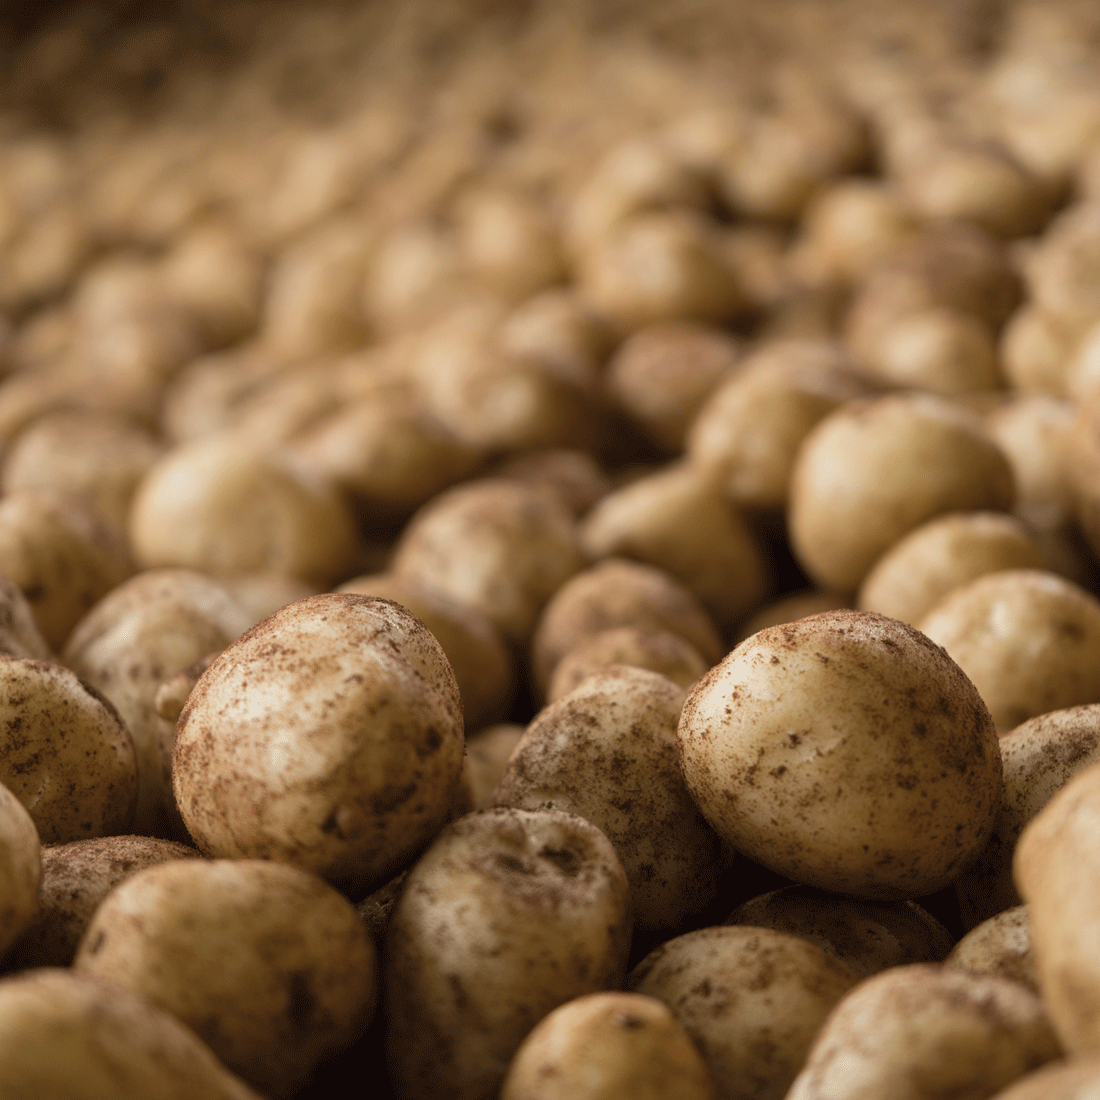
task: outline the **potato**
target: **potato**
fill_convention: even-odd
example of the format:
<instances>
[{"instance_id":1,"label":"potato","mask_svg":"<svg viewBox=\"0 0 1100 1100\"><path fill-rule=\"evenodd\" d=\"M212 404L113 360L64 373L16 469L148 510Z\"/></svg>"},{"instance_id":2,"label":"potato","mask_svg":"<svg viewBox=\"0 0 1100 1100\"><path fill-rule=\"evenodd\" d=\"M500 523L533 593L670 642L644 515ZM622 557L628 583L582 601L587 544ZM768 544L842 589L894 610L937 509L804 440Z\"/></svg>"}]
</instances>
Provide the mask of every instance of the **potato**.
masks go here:
<instances>
[{"instance_id":1,"label":"potato","mask_svg":"<svg viewBox=\"0 0 1100 1100\"><path fill-rule=\"evenodd\" d=\"M1069 479L1075 501L1075 515L1082 531L1094 554L1100 546L1100 496L1095 489L1095 477L1100 461L1100 389L1092 395L1079 402L1067 442Z\"/></svg>"},{"instance_id":2,"label":"potato","mask_svg":"<svg viewBox=\"0 0 1100 1100\"><path fill-rule=\"evenodd\" d=\"M862 978L890 967L919 962L940 962L947 957L953 945L951 934L932 916L913 901L881 903L854 900L804 886L791 886L753 898L737 907L725 921L727 925L750 926L796 935L813 943L830 956L839 960Z\"/></svg>"},{"instance_id":3,"label":"potato","mask_svg":"<svg viewBox=\"0 0 1100 1100\"><path fill-rule=\"evenodd\" d=\"M162 683L193 662L225 647L251 625L251 616L220 584L192 571L166 569L145 571L111 591L82 619L70 637L62 656L65 663L115 705L133 739L137 768L137 805L131 827L142 834L164 829L174 818L174 802L161 744L155 697Z\"/></svg>"},{"instance_id":4,"label":"potato","mask_svg":"<svg viewBox=\"0 0 1100 1100\"><path fill-rule=\"evenodd\" d=\"M592 456L583 450L571 449L549 449L509 455L495 472L499 476L549 488L557 492L572 513L579 518L611 490L610 480Z\"/></svg>"},{"instance_id":5,"label":"potato","mask_svg":"<svg viewBox=\"0 0 1100 1100\"><path fill-rule=\"evenodd\" d=\"M946 965L977 973L990 974L1016 981L1025 986L1037 996L1042 996L1031 948L1031 940L1027 906L1021 905L1003 911L978 924L961 939L944 961Z\"/></svg>"},{"instance_id":6,"label":"potato","mask_svg":"<svg viewBox=\"0 0 1100 1100\"><path fill-rule=\"evenodd\" d=\"M467 751L464 760L464 772L469 782L473 809L482 810L492 807L496 790L504 775L508 759L525 732L525 727L517 723L498 723L479 730L467 737L466 744Z\"/></svg>"},{"instance_id":7,"label":"potato","mask_svg":"<svg viewBox=\"0 0 1100 1100\"><path fill-rule=\"evenodd\" d=\"M1018 839L1026 826L1076 773L1100 759L1100 705L1094 704L1054 711L1031 718L1000 737L1005 792L991 838L976 862L954 882L964 928L970 929L1001 912L1017 906L1021 900L1012 879L1012 860Z\"/></svg>"},{"instance_id":8,"label":"potato","mask_svg":"<svg viewBox=\"0 0 1100 1100\"><path fill-rule=\"evenodd\" d=\"M591 1100L625 1094L644 1100L713 1100L716 1091L701 1056L667 1007L657 999L631 993L594 993L566 1003L547 1015L526 1038L510 1064L501 1092L501 1100Z\"/></svg>"},{"instance_id":9,"label":"potato","mask_svg":"<svg viewBox=\"0 0 1100 1100\"><path fill-rule=\"evenodd\" d=\"M450 811L462 764L463 730L458 687L442 649L417 618L392 601L345 593L320 595L288 606L244 634L215 660L196 685L178 722L173 765L173 783L180 812L199 849L214 857L276 859L313 871L362 896L404 867L440 830ZM268 742L277 734L277 752Z\"/></svg>"},{"instance_id":10,"label":"potato","mask_svg":"<svg viewBox=\"0 0 1100 1100\"><path fill-rule=\"evenodd\" d=\"M1091 1100L1100 1084L1100 1060L1090 1058L1072 1060L1049 1065L1026 1075L1005 1090L996 1094L996 1100Z\"/></svg>"},{"instance_id":11,"label":"potato","mask_svg":"<svg viewBox=\"0 0 1100 1100\"><path fill-rule=\"evenodd\" d=\"M877 561L862 583L857 598L857 606L862 610L874 611L915 625L947 594L980 576L1006 569L1041 569L1044 564L1042 552L1026 526L1012 517L1000 512L953 513L930 520L904 536Z\"/></svg>"},{"instance_id":12,"label":"potato","mask_svg":"<svg viewBox=\"0 0 1100 1100\"><path fill-rule=\"evenodd\" d=\"M563 584L552 597L540 618L532 644L533 669L538 686L545 690L559 661L584 639L608 629L623 626L663 629L682 637L695 647L708 665L722 656L722 643L709 616L694 595L673 577L659 569L626 560L608 559L580 573Z\"/></svg>"},{"instance_id":13,"label":"potato","mask_svg":"<svg viewBox=\"0 0 1100 1100\"><path fill-rule=\"evenodd\" d=\"M1066 391L1066 371L1076 340L1076 333L1071 329L1067 330L1060 321L1049 316L1030 302L1022 306L1010 318L1001 335L999 351L1005 376L1015 391L1026 393L1045 393L1061 397Z\"/></svg>"},{"instance_id":14,"label":"potato","mask_svg":"<svg viewBox=\"0 0 1100 1100\"><path fill-rule=\"evenodd\" d=\"M4 961L7 968L66 967L71 964L80 941L97 908L114 886L142 868L170 860L198 858L199 854L194 848L180 843L148 837L113 835L44 846L42 850L42 879L37 912Z\"/></svg>"},{"instance_id":15,"label":"potato","mask_svg":"<svg viewBox=\"0 0 1100 1100\"><path fill-rule=\"evenodd\" d=\"M879 900L914 898L942 889L977 856L991 834L1002 788L1000 752L990 713L959 667L921 634L899 622L868 612L837 611L766 629L742 643L690 691L679 722L680 759L688 789L711 825L735 849L792 880L837 893Z\"/></svg>"},{"instance_id":16,"label":"potato","mask_svg":"<svg viewBox=\"0 0 1100 1100\"><path fill-rule=\"evenodd\" d=\"M0 780L26 807L44 844L127 832L133 820L138 794L138 775L134 743L118 712L102 695L67 668L44 661L5 657L0 659Z\"/></svg>"},{"instance_id":17,"label":"potato","mask_svg":"<svg viewBox=\"0 0 1100 1100\"><path fill-rule=\"evenodd\" d=\"M226 592L230 594L249 615L253 625L290 603L318 594L316 587L299 579L280 572L265 571L259 572L218 576L217 581Z\"/></svg>"},{"instance_id":18,"label":"potato","mask_svg":"<svg viewBox=\"0 0 1100 1100\"><path fill-rule=\"evenodd\" d=\"M172 1015L126 989L71 970L43 969L0 980L0 1091L11 1096L32 1096L39 1100L117 1100L138 1096L153 1100L191 1100L198 1095L214 1100L260 1100L260 1095L229 1071L191 1029Z\"/></svg>"},{"instance_id":19,"label":"potato","mask_svg":"<svg viewBox=\"0 0 1100 1100\"><path fill-rule=\"evenodd\" d=\"M51 660L53 655L50 647L41 634L30 603L16 584L0 575L0 653L10 656Z\"/></svg>"},{"instance_id":20,"label":"potato","mask_svg":"<svg viewBox=\"0 0 1100 1100\"><path fill-rule=\"evenodd\" d=\"M30 814L19 799L8 787L0 783L0 895L3 899L0 909L0 956L31 926L39 906L39 894L42 877L41 847L36 826Z\"/></svg>"},{"instance_id":21,"label":"potato","mask_svg":"<svg viewBox=\"0 0 1100 1100\"><path fill-rule=\"evenodd\" d=\"M735 639L738 643L767 627L780 625L823 612L845 609L851 606L845 597L833 592L811 589L797 591L766 605L739 626Z\"/></svg>"},{"instance_id":22,"label":"potato","mask_svg":"<svg viewBox=\"0 0 1100 1100\"><path fill-rule=\"evenodd\" d=\"M599 365L609 350L611 338L605 326L572 288L553 288L534 295L503 317L495 334L496 344L507 354L524 358L531 358L579 375L589 372Z\"/></svg>"},{"instance_id":23,"label":"potato","mask_svg":"<svg viewBox=\"0 0 1100 1100\"><path fill-rule=\"evenodd\" d=\"M411 871L390 919L384 954L387 1065L397 1094L410 1099L447 1096L460 1100L495 1095L525 1034L554 1007L584 994L619 986L624 975L630 939L629 886L613 846L596 827L574 815L555 811L497 809L469 815L448 826Z\"/></svg>"},{"instance_id":24,"label":"potato","mask_svg":"<svg viewBox=\"0 0 1100 1100\"><path fill-rule=\"evenodd\" d=\"M805 1065L788 1094L788 1100L876 1100L885 1095L914 1100L937 1100L950 1096L983 1100L1032 1070L1059 1057L1061 1050L1041 1001L1017 982L926 964L890 968L860 984L837 1006L816 1038ZM868 1033L876 1034L875 1044L866 1043Z\"/></svg>"},{"instance_id":25,"label":"potato","mask_svg":"<svg viewBox=\"0 0 1100 1100\"><path fill-rule=\"evenodd\" d=\"M1076 584L1042 570L1005 570L984 576L947 594L917 624L920 630L949 653L975 685L992 714L998 729L1006 732L1034 716L1081 704L1100 702L1100 601Z\"/></svg>"},{"instance_id":26,"label":"potato","mask_svg":"<svg viewBox=\"0 0 1100 1100\"><path fill-rule=\"evenodd\" d=\"M723 1100L781 1100L795 1077L815 1035L832 1008L859 979L852 970L811 943L797 937L764 928L714 927L688 933L666 942L647 955L628 977L627 989L665 1002L701 1053Z\"/></svg>"},{"instance_id":27,"label":"potato","mask_svg":"<svg viewBox=\"0 0 1100 1100\"><path fill-rule=\"evenodd\" d=\"M853 401L825 417L806 437L797 455L791 481L788 521L792 547L801 565L819 585L841 591L856 590L878 558L907 533L933 517L950 511L1007 510L1014 500L1013 474L1006 458L983 430L980 422L957 404L941 397L903 394Z\"/></svg>"},{"instance_id":28,"label":"potato","mask_svg":"<svg viewBox=\"0 0 1100 1100\"><path fill-rule=\"evenodd\" d=\"M351 904L318 877L282 863L250 860L178 860L143 868L117 885L97 908L78 949L73 968L130 990L189 1025L229 1068L271 1097L291 1097L320 1059L354 1042L369 1025L377 995L377 966L374 946Z\"/></svg>"},{"instance_id":29,"label":"potato","mask_svg":"<svg viewBox=\"0 0 1100 1100\"><path fill-rule=\"evenodd\" d=\"M1100 203L1094 201L1074 204L1063 210L1047 228L1027 267L1027 277L1032 299L1038 308L1065 327L1081 331L1096 318L1100 304Z\"/></svg>"}]
</instances>

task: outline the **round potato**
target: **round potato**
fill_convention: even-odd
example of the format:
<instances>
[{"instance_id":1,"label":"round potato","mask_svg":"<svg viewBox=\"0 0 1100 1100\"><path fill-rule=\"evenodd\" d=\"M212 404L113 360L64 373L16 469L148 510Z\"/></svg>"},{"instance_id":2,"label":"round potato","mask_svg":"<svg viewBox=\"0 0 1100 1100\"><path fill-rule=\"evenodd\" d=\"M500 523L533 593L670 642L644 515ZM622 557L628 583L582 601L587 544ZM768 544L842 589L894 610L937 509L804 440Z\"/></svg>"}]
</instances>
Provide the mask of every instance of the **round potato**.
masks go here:
<instances>
[{"instance_id":1,"label":"round potato","mask_svg":"<svg viewBox=\"0 0 1100 1100\"><path fill-rule=\"evenodd\" d=\"M977 925L961 939L944 961L946 965L978 973L989 974L1019 982L1037 996L1042 996L1032 950L1028 909L1025 904L1003 911Z\"/></svg>"},{"instance_id":2,"label":"round potato","mask_svg":"<svg viewBox=\"0 0 1100 1100\"><path fill-rule=\"evenodd\" d=\"M766 629L743 642L690 691L679 724L680 757L688 789L713 827L732 847L796 882L868 899L897 900L929 894L947 885L980 851L990 837L1002 790L1001 762L995 729L986 706L958 666L919 632L895 620L867 612L836 611Z\"/></svg>"},{"instance_id":3,"label":"round potato","mask_svg":"<svg viewBox=\"0 0 1100 1100\"><path fill-rule=\"evenodd\" d=\"M41 633L29 602L17 585L4 577L0 576L0 653L10 656L51 660L53 655L50 647Z\"/></svg>"},{"instance_id":4,"label":"round potato","mask_svg":"<svg viewBox=\"0 0 1100 1100\"><path fill-rule=\"evenodd\" d=\"M464 770L470 785L473 808L477 810L489 809L493 804L495 792L504 775L509 758L525 732L525 727L516 723L499 723L479 730L467 737Z\"/></svg>"},{"instance_id":5,"label":"round potato","mask_svg":"<svg viewBox=\"0 0 1100 1100\"><path fill-rule=\"evenodd\" d=\"M0 783L0 899L0 957L4 954L12 943L31 925L39 908L39 895L42 871L39 837L33 819L18 798L4 785Z\"/></svg>"},{"instance_id":6,"label":"round potato","mask_svg":"<svg viewBox=\"0 0 1100 1100\"><path fill-rule=\"evenodd\" d=\"M340 882L361 896L394 875L440 830L450 812L461 770L464 743L459 688L441 647L417 618L393 602L350 593L319 595L286 607L244 634L212 663L192 691L178 724L173 763L173 782L180 813L198 847L210 856L278 859Z\"/></svg>"}]
</instances>

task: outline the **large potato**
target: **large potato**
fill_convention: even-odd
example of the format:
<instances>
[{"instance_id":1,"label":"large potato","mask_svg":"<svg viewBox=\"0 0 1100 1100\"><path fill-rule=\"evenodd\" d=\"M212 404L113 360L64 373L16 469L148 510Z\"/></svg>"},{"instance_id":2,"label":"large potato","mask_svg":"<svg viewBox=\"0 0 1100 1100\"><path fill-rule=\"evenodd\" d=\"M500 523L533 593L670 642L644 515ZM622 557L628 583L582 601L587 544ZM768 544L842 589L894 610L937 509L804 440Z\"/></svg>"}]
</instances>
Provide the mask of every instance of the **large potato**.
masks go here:
<instances>
[{"instance_id":1,"label":"large potato","mask_svg":"<svg viewBox=\"0 0 1100 1100\"><path fill-rule=\"evenodd\" d=\"M391 601L347 593L320 595L288 606L247 632L216 659L197 683L178 722L172 778L180 813L197 845L209 856L278 859L318 873L363 894L393 876L440 830L450 811L462 766L463 728L458 686L441 647L417 618Z\"/></svg>"},{"instance_id":2,"label":"large potato","mask_svg":"<svg viewBox=\"0 0 1100 1100\"><path fill-rule=\"evenodd\" d=\"M1002 789L1000 752L989 711L957 665L913 628L874 613L837 611L766 629L743 642L690 691L679 724L680 757L688 788L714 829L737 850L796 881L838 893L885 900L919 897L944 887L978 854L990 836Z\"/></svg>"}]
</instances>

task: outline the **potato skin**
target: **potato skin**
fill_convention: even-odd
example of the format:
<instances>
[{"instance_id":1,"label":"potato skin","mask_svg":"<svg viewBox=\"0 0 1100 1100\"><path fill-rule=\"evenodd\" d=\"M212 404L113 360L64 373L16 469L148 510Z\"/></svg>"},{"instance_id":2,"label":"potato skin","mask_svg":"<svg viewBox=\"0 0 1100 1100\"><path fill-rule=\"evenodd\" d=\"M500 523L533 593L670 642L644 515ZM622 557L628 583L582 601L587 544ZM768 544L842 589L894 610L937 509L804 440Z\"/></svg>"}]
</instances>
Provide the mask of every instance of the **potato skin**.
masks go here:
<instances>
[{"instance_id":1,"label":"potato skin","mask_svg":"<svg viewBox=\"0 0 1100 1100\"><path fill-rule=\"evenodd\" d=\"M317 595L284 608L244 634L215 660L194 688L178 723L172 779L181 816L200 849L210 856L277 859L313 871L362 896L400 870L441 828L449 813L463 763L463 727L457 683L439 644L410 612L390 601L350 593Z\"/></svg>"},{"instance_id":2,"label":"potato skin","mask_svg":"<svg viewBox=\"0 0 1100 1100\"><path fill-rule=\"evenodd\" d=\"M37 910L42 873L40 841L32 819L22 804L8 788L0 784L0 956L33 921Z\"/></svg>"},{"instance_id":3,"label":"potato skin","mask_svg":"<svg viewBox=\"0 0 1100 1100\"><path fill-rule=\"evenodd\" d=\"M689 790L717 833L738 850L793 880L838 893L884 901L918 897L946 886L987 842L1001 798L1001 761L995 728L982 699L954 662L912 627L873 613L836 610L763 630L740 645L690 691L679 724L680 759Z\"/></svg>"}]
</instances>

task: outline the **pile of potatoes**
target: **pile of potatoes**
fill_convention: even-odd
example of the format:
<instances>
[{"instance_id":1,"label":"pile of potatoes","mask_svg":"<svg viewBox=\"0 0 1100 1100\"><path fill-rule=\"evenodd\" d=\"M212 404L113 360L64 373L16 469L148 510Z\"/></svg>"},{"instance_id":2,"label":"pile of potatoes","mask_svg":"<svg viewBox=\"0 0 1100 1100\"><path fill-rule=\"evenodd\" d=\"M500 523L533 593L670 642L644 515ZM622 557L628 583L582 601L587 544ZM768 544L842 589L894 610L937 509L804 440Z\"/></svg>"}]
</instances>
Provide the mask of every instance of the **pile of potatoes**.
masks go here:
<instances>
[{"instance_id":1,"label":"pile of potatoes","mask_svg":"<svg viewBox=\"0 0 1100 1100\"><path fill-rule=\"evenodd\" d=\"M189 20L73 3L23 28L0 115L0 1095L84 1100L378 1096L384 1100L1011 1100L1084 1098L1100 1091L1100 138L1100 15L1087 0L915 3L594 4L246 4L196 4Z\"/></svg>"}]
</instances>

